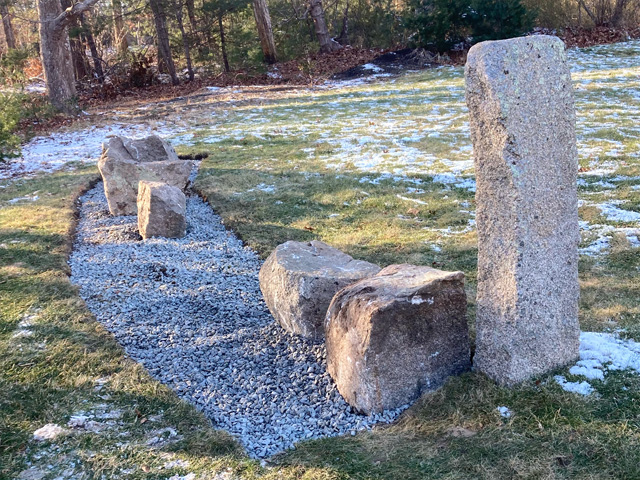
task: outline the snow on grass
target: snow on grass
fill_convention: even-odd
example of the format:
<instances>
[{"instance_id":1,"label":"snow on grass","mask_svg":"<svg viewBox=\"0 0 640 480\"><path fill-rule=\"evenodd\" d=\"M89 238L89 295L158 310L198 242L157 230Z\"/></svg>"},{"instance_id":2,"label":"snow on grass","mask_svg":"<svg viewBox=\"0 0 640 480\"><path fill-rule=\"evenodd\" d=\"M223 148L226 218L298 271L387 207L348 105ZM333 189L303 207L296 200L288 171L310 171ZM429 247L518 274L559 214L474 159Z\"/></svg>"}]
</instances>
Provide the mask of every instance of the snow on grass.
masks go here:
<instances>
[{"instance_id":1,"label":"snow on grass","mask_svg":"<svg viewBox=\"0 0 640 480\"><path fill-rule=\"evenodd\" d=\"M502 418L507 418L507 419L511 417L513 413L508 407L504 406L498 406L497 409Z\"/></svg>"},{"instance_id":2,"label":"snow on grass","mask_svg":"<svg viewBox=\"0 0 640 480\"><path fill-rule=\"evenodd\" d=\"M602 203L596 205L607 219L614 222L640 222L640 213L619 208L615 206L624 202L620 200L615 200L608 203Z\"/></svg>"},{"instance_id":3,"label":"snow on grass","mask_svg":"<svg viewBox=\"0 0 640 480\"><path fill-rule=\"evenodd\" d=\"M37 441L52 441L62 435L66 435L69 431L56 424L47 424L33 432L33 439Z\"/></svg>"},{"instance_id":4,"label":"snow on grass","mask_svg":"<svg viewBox=\"0 0 640 480\"><path fill-rule=\"evenodd\" d=\"M582 395L590 395L594 391L592 386L588 382L584 381L578 382L571 382L567 381L565 377L561 375L558 375L554 377L555 380L565 391Z\"/></svg>"},{"instance_id":5,"label":"snow on grass","mask_svg":"<svg viewBox=\"0 0 640 480\"><path fill-rule=\"evenodd\" d=\"M88 163L96 163L101 154L102 143L111 136L120 135L137 138L154 134L170 138L180 132L180 128L174 128L163 124L159 124L152 127L145 124L114 124L99 127L93 126L85 129L55 132L50 135L36 137L22 147L21 157L13 160L7 164L0 164L0 180L19 176L23 176L40 172L50 172L60 169L73 162ZM38 197L14 199L15 201L36 199Z\"/></svg>"},{"instance_id":6,"label":"snow on grass","mask_svg":"<svg viewBox=\"0 0 640 480\"><path fill-rule=\"evenodd\" d=\"M463 68L441 67L384 79L377 77L375 64L366 64L363 69L373 74L353 81L328 83L311 88L301 88L273 100L245 103L242 97L228 97L251 89L208 87L198 94L198 101L179 105L174 102L151 103L137 109L138 114L159 111L161 118L171 118L176 124L146 119L127 122L122 117L133 112L111 112L114 124L59 132L46 137L36 137L24 147L23 156L6 168L0 167L0 179L42 171L52 171L73 162L94 163L100 155L102 142L110 135L143 136L154 133L168 138L174 145L200 149L225 148L230 156L244 149L255 151L256 170L269 170L269 164L279 160L269 150L284 142L304 153L307 160L341 174L362 175L362 181L377 185L383 182L433 181L445 193L453 189L475 192L472 150L465 97ZM640 144L640 40L586 49L571 49L568 53L576 89L577 131L580 166L580 198L587 199L606 191L606 197L591 203L603 214L597 225L583 224L582 255L600 256L610 253L613 235L624 234L632 247L639 247L640 216L633 196L627 208L620 205L619 186L636 178ZM433 229L435 236L449 236L472 231L476 226L471 222L467 226ZM275 185L262 183L247 191L276 192ZM26 202L35 198L36 194L9 201ZM630 195L637 195L639 186L629 186ZM419 205L426 200L399 198Z\"/></svg>"},{"instance_id":7,"label":"snow on grass","mask_svg":"<svg viewBox=\"0 0 640 480\"><path fill-rule=\"evenodd\" d=\"M627 339L623 339L616 333L582 332L580 336L580 360L569 369L569 373L576 376L582 376L589 380L605 381L607 371L629 370L640 374L640 343ZM555 376L555 380L567 391L587 395L593 392L593 387L587 381L573 382L568 382L564 376Z\"/></svg>"}]
</instances>

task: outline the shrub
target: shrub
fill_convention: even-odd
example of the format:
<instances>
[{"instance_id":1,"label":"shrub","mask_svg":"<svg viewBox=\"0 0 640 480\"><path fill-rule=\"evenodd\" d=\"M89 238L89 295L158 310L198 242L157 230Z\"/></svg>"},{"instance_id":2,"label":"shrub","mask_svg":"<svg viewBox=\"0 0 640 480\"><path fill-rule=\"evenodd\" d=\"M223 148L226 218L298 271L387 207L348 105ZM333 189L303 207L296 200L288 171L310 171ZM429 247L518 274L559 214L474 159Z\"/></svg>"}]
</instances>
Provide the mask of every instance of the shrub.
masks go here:
<instances>
[{"instance_id":1,"label":"shrub","mask_svg":"<svg viewBox=\"0 0 640 480\"><path fill-rule=\"evenodd\" d=\"M25 72L28 60L31 56L29 49L9 49L0 59L0 83L7 85L23 84L26 80Z\"/></svg>"},{"instance_id":2,"label":"shrub","mask_svg":"<svg viewBox=\"0 0 640 480\"><path fill-rule=\"evenodd\" d=\"M411 38L418 46L443 52L447 51L457 44L466 43L472 44L481 41L508 38L525 33L533 27L533 14L518 0L409 0L409 10L405 18L405 25L411 32Z\"/></svg>"},{"instance_id":3,"label":"shrub","mask_svg":"<svg viewBox=\"0 0 640 480\"><path fill-rule=\"evenodd\" d=\"M23 103L17 94L0 93L0 163L4 162L8 159L17 157L19 153L20 139L14 132L22 116Z\"/></svg>"}]
</instances>

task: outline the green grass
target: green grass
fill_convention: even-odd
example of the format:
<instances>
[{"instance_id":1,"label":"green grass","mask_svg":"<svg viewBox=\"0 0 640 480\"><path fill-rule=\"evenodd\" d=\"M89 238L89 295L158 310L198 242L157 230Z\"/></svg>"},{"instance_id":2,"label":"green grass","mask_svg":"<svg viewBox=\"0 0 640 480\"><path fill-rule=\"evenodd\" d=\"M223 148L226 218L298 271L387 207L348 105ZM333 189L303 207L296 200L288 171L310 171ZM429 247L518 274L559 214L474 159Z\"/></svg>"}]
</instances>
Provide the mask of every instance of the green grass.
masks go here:
<instances>
[{"instance_id":1,"label":"green grass","mask_svg":"<svg viewBox=\"0 0 640 480\"><path fill-rule=\"evenodd\" d=\"M351 436L303 442L296 449L274 457L266 467L248 458L232 439L128 358L110 334L97 324L69 282L67 261L74 222L74 199L96 179L95 169L81 168L4 184L0 191L0 478L15 478L30 465L43 469L55 465L45 478L54 478L68 469L67 478L165 478L194 471L199 478L288 479L574 479L640 478L640 376L625 372L608 372L606 382L591 381L596 393L586 398L563 391L552 376L561 373L572 381L583 380L563 370L530 380L513 389L500 388L480 374L470 373L451 379L440 391L426 395L394 424ZM336 90L290 91L272 95L257 90L240 98L208 97L182 105L160 104L131 118L164 118L179 110L181 122L191 126L192 139L177 148L182 151L207 151L211 156L203 163L196 187L237 234L264 257L283 241L321 239L358 258L384 265L406 262L465 272L469 302L468 319L473 333L476 274L476 241L473 191L434 181L434 174L454 171L459 178L471 175L461 69L436 69L385 82ZM640 341L640 255L619 228L626 225L607 219L597 205L614 200L625 201L619 208L640 211L639 164L640 134L633 102L637 100L640 48L624 46L618 52L627 65L617 65L615 45L578 60L584 68L576 74L579 140L583 172L581 220L614 228L609 249L601 255L580 257L580 320L583 330L625 329L625 334ZM77 430L51 444L32 441L33 431L47 423L63 425L79 411L99 416L101 412L120 412L100 434ZM178 434L154 449L146 442L166 427ZM167 460L188 460L188 466L162 470ZM584 232L583 248L599 237L598 231ZM507 406L514 414L509 418L500 417L498 406ZM12 199L36 195L39 200L8 203ZM591 177L588 172L607 167L608 173ZM604 188L597 181L615 181L615 188ZM14 336L24 329L33 332L28 336ZM20 328L26 318L34 325Z\"/></svg>"}]
</instances>

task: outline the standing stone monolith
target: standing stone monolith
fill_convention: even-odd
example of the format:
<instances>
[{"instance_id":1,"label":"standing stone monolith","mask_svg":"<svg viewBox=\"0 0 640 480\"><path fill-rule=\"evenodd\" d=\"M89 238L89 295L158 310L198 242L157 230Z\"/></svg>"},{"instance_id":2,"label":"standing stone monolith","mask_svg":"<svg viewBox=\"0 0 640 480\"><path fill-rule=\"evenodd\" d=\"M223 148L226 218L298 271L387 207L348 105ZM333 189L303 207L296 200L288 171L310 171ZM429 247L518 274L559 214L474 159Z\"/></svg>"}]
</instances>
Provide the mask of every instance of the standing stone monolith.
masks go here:
<instances>
[{"instance_id":1,"label":"standing stone monolith","mask_svg":"<svg viewBox=\"0 0 640 480\"><path fill-rule=\"evenodd\" d=\"M577 151L575 131L575 112L570 72L563 42L550 35L479 43L469 51L466 68L466 93L474 152L477 187L478 273L475 368L504 385L512 385L574 361L579 356L578 287L578 266Z\"/></svg>"}]
</instances>

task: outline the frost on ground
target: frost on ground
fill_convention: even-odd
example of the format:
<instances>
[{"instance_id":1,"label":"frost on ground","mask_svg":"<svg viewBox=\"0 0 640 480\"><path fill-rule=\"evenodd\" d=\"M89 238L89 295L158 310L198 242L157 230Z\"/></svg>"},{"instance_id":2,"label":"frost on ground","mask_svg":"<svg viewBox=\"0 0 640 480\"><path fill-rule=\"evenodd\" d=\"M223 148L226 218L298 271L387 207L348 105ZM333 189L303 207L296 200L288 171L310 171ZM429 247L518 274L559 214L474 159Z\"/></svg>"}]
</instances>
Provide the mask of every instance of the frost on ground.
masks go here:
<instances>
[{"instance_id":1,"label":"frost on ground","mask_svg":"<svg viewBox=\"0 0 640 480\"><path fill-rule=\"evenodd\" d=\"M507 419L511 417L513 413L508 407L504 406L500 406L496 408L501 416L502 417Z\"/></svg>"},{"instance_id":2,"label":"frost on ground","mask_svg":"<svg viewBox=\"0 0 640 480\"><path fill-rule=\"evenodd\" d=\"M47 424L42 427L36 430L33 434L33 439L37 441L53 441L58 437L62 435L69 433L66 429L56 424Z\"/></svg>"},{"instance_id":3,"label":"frost on ground","mask_svg":"<svg viewBox=\"0 0 640 480\"><path fill-rule=\"evenodd\" d=\"M475 190L472 150L464 94L463 68L442 67L395 77L377 78L373 66L365 65L371 76L352 82L332 82L313 88L301 88L273 101L246 101L243 96L262 87L207 88L185 100L148 104L130 112L106 112L102 117L106 126L56 133L48 137L38 137L25 146L22 158L0 173L0 179L39 170L51 171L74 161L93 162L100 156L100 145L108 135L142 136L154 133L167 137L176 146L197 146L204 149L221 144L230 151L255 148L256 169L269 170L268 146L275 143L292 142L311 160L336 172L351 172L376 181L399 182L420 180L433 182L445 192L454 189ZM640 40L586 49L573 49L568 52L576 93L578 147L581 167L579 188L582 199L599 205L603 220L594 223L583 221L581 255L600 256L610 253L611 239L618 233L624 234L633 248L640 247L640 213L636 205L640 178L629 174L640 159L640 130L637 119L640 115ZM628 186L632 196L628 205L616 204L619 190ZM270 193L274 185L260 184L255 189ZM408 196L419 203L421 193L417 191ZM244 144L245 139L259 141L260 145ZM173 124L155 119L169 117Z\"/></svg>"},{"instance_id":4,"label":"frost on ground","mask_svg":"<svg viewBox=\"0 0 640 480\"><path fill-rule=\"evenodd\" d=\"M590 380L597 380L604 381L606 372L620 370L630 370L640 374L640 343L630 340L621 338L616 334L591 332L582 332L580 336L580 360L570 368L569 373L578 376L582 376ZM567 391L588 395L593 392L593 388L587 381L575 382L568 382L564 376L555 376L556 381Z\"/></svg>"}]
</instances>

